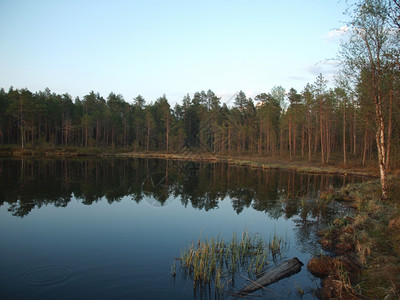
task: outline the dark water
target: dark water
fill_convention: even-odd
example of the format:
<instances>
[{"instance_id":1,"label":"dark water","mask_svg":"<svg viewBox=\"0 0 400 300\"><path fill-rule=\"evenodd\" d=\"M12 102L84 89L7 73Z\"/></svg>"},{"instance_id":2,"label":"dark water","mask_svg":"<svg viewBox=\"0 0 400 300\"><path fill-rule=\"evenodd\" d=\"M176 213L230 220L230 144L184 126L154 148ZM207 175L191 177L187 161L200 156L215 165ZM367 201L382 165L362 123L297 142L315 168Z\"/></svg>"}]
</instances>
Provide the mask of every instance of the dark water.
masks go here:
<instances>
[{"instance_id":1,"label":"dark water","mask_svg":"<svg viewBox=\"0 0 400 300\"><path fill-rule=\"evenodd\" d=\"M192 281L181 272L177 262L177 277L171 277L171 264L188 242L203 237L220 236L229 240L233 232L240 233L245 229L251 233L261 234L268 241L274 234L284 238L286 247L281 256L271 263L271 267L287 258L298 257L305 265L312 256L321 252L315 232L336 215L346 214L346 209L337 203L327 204L315 199L321 191L362 179L340 176L300 174L288 171L252 169L220 163L200 163L139 159L14 160L2 159L0 166L0 299L215 299L213 287L194 290ZM300 291L304 291L303 299L312 299L321 282L312 276L304 266L301 272L272 285L257 294L273 299L301 299ZM236 292L246 281L238 277L235 282L228 283L225 288ZM223 298L231 298L225 294Z\"/></svg>"}]
</instances>

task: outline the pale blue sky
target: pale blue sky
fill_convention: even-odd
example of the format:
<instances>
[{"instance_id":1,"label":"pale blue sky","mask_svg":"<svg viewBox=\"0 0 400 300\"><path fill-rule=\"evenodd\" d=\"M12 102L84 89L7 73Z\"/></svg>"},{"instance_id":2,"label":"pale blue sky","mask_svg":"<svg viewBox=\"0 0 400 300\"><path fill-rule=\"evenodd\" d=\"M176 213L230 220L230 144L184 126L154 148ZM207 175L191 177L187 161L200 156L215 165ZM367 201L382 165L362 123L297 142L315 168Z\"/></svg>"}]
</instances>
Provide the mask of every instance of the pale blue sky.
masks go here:
<instances>
[{"instance_id":1,"label":"pale blue sky","mask_svg":"<svg viewBox=\"0 0 400 300\"><path fill-rule=\"evenodd\" d=\"M75 97L84 95L93 90L106 98L111 91L122 94L128 103L140 93L149 102L154 101L165 93L170 103L180 102L185 94L210 89L224 98L242 89L250 98L261 92L269 92L274 85L281 85L287 90L294 86L300 93L307 82L313 83L320 71L327 79L331 79L333 62L322 63L327 59L335 59L340 39L332 31L343 26L345 19L344 12L346 5L344 0L273 0L186 1L136 0L129 1L41 0L0 0L0 87L27 88L32 91L44 90L47 86L56 93L68 93Z\"/></svg>"}]
</instances>

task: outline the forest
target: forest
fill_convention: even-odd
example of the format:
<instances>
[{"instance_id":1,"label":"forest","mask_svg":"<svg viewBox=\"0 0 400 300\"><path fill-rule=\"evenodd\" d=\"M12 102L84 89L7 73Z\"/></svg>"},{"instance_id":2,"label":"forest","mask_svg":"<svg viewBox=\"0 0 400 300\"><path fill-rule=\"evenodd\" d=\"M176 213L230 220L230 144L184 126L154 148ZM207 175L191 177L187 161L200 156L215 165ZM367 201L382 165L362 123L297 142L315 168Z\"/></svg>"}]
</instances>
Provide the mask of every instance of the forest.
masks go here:
<instances>
[{"instance_id":1,"label":"forest","mask_svg":"<svg viewBox=\"0 0 400 300\"><path fill-rule=\"evenodd\" d=\"M285 90L281 85L251 98L241 91L229 99L221 99L212 90L200 91L184 96L181 102L172 107L165 95L156 99L145 99L140 95L127 102L122 95L112 92L106 98L93 90L81 98L69 95L52 93L48 88L43 91L32 91L10 87L7 92L3 87L0 91L0 145L19 145L21 149L59 147L67 149L71 147L119 149L123 148L129 151L147 151L178 152L188 148L213 154L236 155L256 155L266 157L283 157L291 159L318 160L324 165L333 161L347 164L350 159L361 165L379 159L380 172L399 167L400 157L400 113L399 27L398 14L400 7L398 1L376 1L359 1L352 13L352 20L348 25L349 36L342 42L338 57L341 62L341 69L335 80L335 86L328 88L324 77L321 73L313 83L308 83L300 92L292 88Z\"/></svg>"},{"instance_id":2,"label":"forest","mask_svg":"<svg viewBox=\"0 0 400 300\"><path fill-rule=\"evenodd\" d=\"M8 92L0 89L0 144L5 145L19 144L21 148L56 147L98 147L125 148L134 151L155 151L176 152L188 147L213 154L270 156L275 157L303 158L310 161L317 159L324 163L329 163L332 156L339 157L345 163L349 157L358 160L363 166L369 160L376 158L375 129L373 107L364 94L361 81L356 94L352 93L341 87L326 89L326 81L321 74L313 84L307 84L300 93L292 88L287 92L280 86L275 87L268 93L261 93L253 99L248 97L241 91L236 94L230 106L222 102L211 90L196 92L191 98L189 94L182 99L182 103L171 107L164 94L153 103L146 104L146 100L140 95L133 99L133 103L126 102L121 94L110 93L106 98L92 91L81 99L65 94L61 95L53 93L48 89L33 93L27 89L17 90L11 87ZM399 119L394 117L399 114L398 90L388 89L384 92L393 99L385 109L391 129L388 138L391 151L387 153L388 166L398 165L400 148Z\"/></svg>"}]
</instances>

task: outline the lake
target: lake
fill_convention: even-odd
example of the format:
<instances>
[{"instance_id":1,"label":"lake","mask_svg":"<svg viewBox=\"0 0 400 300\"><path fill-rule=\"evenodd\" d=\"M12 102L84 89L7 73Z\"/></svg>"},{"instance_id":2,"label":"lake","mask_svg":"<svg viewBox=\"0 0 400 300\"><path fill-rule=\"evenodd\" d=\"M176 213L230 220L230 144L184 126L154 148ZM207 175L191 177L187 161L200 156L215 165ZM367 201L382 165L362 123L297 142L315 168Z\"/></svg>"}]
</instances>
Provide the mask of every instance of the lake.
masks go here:
<instances>
[{"instance_id":1,"label":"lake","mask_svg":"<svg viewBox=\"0 0 400 300\"><path fill-rule=\"evenodd\" d=\"M282 239L282 251L267 263L271 268L286 259L297 257L305 264L300 272L271 285L255 294L274 299L313 299L321 281L311 275L306 268L308 260L322 251L315 232L337 216L347 214L349 210L338 203L325 203L317 198L321 191L363 180L357 177L329 175L301 174L291 171L257 169L229 164L149 159L118 159L81 158L77 159L0 159L0 299L201 299L230 298L228 293L238 291L247 281L246 274L224 274L226 293L216 294L213 284L195 288L191 276L181 268L178 258L190 242L218 236L228 242L235 233L239 235L244 231L261 236L268 242L276 235ZM176 265L176 276L172 276L172 264Z\"/></svg>"}]
</instances>

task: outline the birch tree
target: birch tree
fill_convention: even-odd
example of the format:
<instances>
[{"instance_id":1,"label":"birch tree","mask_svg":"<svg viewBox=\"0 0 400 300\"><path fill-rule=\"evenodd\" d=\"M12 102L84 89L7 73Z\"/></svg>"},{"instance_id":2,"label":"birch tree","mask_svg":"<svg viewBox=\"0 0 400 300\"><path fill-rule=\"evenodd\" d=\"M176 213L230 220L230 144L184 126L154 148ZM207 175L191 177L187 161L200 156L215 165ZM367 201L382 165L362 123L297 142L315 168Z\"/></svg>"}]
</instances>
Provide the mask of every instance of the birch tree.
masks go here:
<instances>
[{"instance_id":1,"label":"birch tree","mask_svg":"<svg viewBox=\"0 0 400 300\"><path fill-rule=\"evenodd\" d=\"M362 0L357 2L351 15L352 19L349 24L350 32L350 36L348 40L341 45L340 55L344 66L347 71L348 76L356 81L360 78L362 73L368 74L370 84L367 91L369 100L373 103L375 110L375 137L378 153L378 158L382 198L386 199L388 196L388 191L386 175L387 153L387 145L388 137L386 127L388 122L384 107L387 106L388 100L383 90L384 78L389 70L393 68L395 61L393 61L393 53L398 52L399 44L395 40L398 35L395 28L389 26L388 10L387 1L381 0Z\"/></svg>"}]
</instances>

